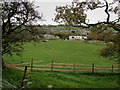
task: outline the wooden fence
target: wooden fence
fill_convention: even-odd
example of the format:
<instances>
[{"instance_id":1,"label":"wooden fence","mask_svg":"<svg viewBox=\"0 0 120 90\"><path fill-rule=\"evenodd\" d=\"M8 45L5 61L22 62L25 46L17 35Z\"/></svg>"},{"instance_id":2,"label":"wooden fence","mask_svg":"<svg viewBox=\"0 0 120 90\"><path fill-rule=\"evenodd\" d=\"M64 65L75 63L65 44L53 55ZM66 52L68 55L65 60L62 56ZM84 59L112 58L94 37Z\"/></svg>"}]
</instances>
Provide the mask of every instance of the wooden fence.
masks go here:
<instances>
[{"instance_id":1,"label":"wooden fence","mask_svg":"<svg viewBox=\"0 0 120 90\"><path fill-rule=\"evenodd\" d=\"M39 70L52 71L63 71L78 72L88 72L93 73L98 72L113 73L120 73L120 67L116 66L111 65L113 66L105 66L92 64L92 65L78 64L72 64L58 63L54 63L53 61L50 63L46 65L36 65L32 62L34 61L32 60L30 65L28 65L28 70L32 70L31 71L35 70ZM23 68L25 67L20 67ZM17 66L19 66L18 64Z\"/></svg>"}]
</instances>

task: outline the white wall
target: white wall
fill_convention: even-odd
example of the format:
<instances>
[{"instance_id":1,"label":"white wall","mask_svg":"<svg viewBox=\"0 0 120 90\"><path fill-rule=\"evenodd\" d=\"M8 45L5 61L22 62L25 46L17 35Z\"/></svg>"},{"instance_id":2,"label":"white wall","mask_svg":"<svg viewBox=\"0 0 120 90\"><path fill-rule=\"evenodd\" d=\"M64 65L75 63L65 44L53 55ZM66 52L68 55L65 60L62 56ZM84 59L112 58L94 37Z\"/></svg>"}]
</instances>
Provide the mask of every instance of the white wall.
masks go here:
<instances>
[{"instance_id":1,"label":"white wall","mask_svg":"<svg viewBox=\"0 0 120 90\"><path fill-rule=\"evenodd\" d=\"M88 38L84 36L69 36L69 40L83 40Z\"/></svg>"}]
</instances>

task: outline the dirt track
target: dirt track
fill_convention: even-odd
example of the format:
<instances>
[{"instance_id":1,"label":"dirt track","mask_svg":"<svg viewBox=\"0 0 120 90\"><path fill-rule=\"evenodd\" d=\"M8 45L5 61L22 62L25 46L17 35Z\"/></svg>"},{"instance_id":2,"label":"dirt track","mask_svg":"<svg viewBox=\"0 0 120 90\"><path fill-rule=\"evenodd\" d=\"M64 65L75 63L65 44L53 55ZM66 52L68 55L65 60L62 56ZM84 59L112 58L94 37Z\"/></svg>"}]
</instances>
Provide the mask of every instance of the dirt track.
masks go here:
<instances>
[{"instance_id":1,"label":"dirt track","mask_svg":"<svg viewBox=\"0 0 120 90\"><path fill-rule=\"evenodd\" d=\"M31 64L31 62L27 62L27 63L15 64L13 65L17 66L15 65L20 65ZM34 61L33 63L44 62L42 61Z\"/></svg>"},{"instance_id":2,"label":"dirt track","mask_svg":"<svg viewBox=\"0 0 120 90\"><path fill-rule=\"evenodd\" d=\"M22 71L24 71L24 67L16 67L19 65L31 64L31 62L27 62L27 63L15 64L5 64L5 66L9 68L18 69ZM35 61L32 63L37 63L42 62L44 61ZM29 71L29 70L28 69L28 71Z\"/></svg>"}]
</instances>

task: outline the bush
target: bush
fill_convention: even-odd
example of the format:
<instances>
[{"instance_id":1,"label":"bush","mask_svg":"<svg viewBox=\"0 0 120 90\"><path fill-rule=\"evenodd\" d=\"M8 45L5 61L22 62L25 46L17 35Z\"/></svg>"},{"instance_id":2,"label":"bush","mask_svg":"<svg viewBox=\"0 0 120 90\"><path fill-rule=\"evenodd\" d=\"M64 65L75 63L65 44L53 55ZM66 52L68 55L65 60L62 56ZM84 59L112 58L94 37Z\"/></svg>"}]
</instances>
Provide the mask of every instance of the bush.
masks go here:
<instances>
[{"instance_id":1,"label":"bush","mask_svg":"<svg viewBox=\"0 0 120 90\"><path fill-rule=\"evenodd\" d=\"M115 51L115 45L113 44L107 44L107 47L102 49L101 50L100 55L104 57L107 57L112 56L112 55Z\"/></svg>"},{"instance_id":2,"label":"bush","mask_svg":"<svg viewBox=\"0 0 120 90\"><path fill-rule=\"evenodd\" d=\"M92 31L88 34L88 38L96 40L104 41L108 42L113 41L114 34L111 32L96 32L98 31L94 32Z\"/></svg>"},{"instance_id":3,"label":"bush","mask_svg":"<svg viewBox=\"0 0 120 90\"><path fill-rule=\"evenodd\" d=\"M118 61L120 64L120 34L116 34L118 35L115 35L113 39L113 43L111 43L107 44L107 47L102 49L100 53L103 57L109 57L113 59Z\"/></svg>"}]
</instances>

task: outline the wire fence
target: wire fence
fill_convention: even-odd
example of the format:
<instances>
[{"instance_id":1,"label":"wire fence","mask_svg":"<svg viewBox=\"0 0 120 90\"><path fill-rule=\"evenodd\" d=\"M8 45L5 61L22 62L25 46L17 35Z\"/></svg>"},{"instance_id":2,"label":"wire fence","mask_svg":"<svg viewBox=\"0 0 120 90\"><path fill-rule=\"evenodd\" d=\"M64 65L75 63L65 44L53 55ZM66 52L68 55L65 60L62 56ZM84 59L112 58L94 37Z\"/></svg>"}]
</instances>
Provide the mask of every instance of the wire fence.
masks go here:
<instances>
[{"instance_id":1,"label":"wire fence","mask_svg":"<svg viewBox=\"0 0 120 90\"><path fill-rule=\"evenodd\" d=\"M46 65L35 65L33 61L33 59L30 64L29 62L28 69L28 70L32 70L31 71L35 70L39 70L43 71L41 70L50 71L62 71L77 72L91 72L92 73L99 72L114 73L120 73L120 67L116 66L113 65L109 66L96 65L93 63L92 65L80 64L72 64L60 63L56 63L52 61L52 62ZM23 64L16 64L17 69L18 67L21 69L24 69L24 67L20 67L19 66Z\"/></svg>"}]
</instances>

